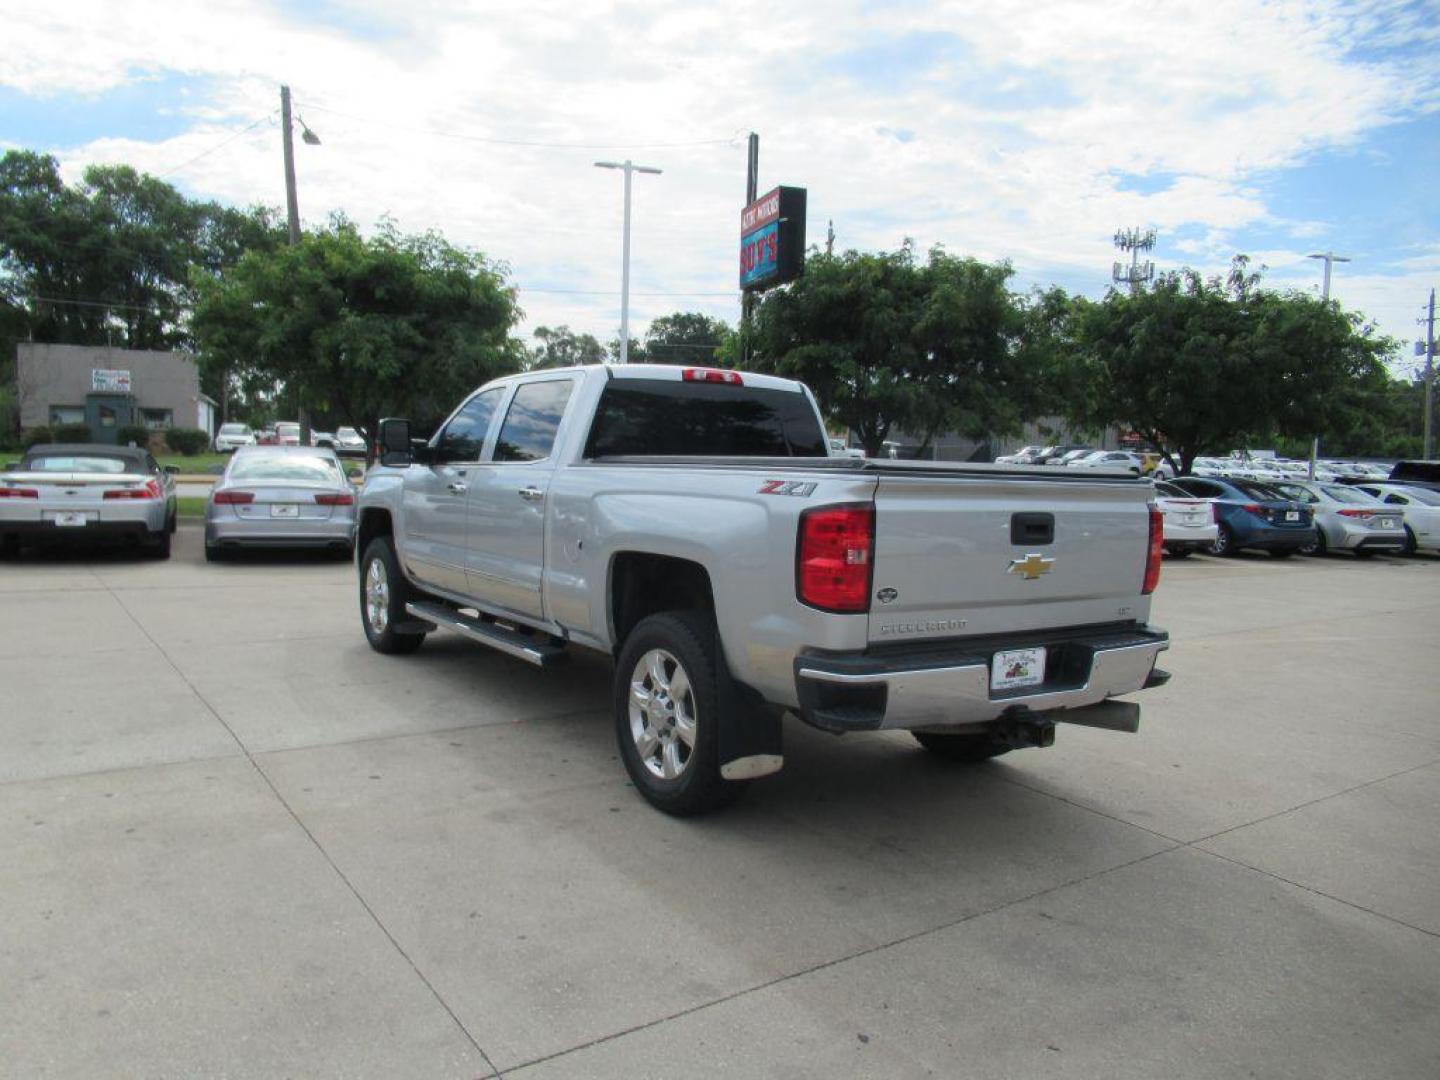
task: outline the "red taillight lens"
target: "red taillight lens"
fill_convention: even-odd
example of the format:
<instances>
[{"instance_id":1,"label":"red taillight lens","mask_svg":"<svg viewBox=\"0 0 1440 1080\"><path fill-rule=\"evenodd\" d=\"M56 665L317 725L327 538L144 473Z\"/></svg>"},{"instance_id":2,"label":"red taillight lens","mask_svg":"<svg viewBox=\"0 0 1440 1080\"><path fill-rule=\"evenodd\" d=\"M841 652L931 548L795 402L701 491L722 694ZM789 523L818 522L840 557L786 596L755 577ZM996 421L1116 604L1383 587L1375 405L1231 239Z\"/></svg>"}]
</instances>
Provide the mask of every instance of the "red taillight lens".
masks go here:
<instances>
[{"instance_id":1,"label":"red taillight lens","mask_svg":"<svg viewBox=\"0 0 1440 1080\"><path fill-rule=\"evenodd\" d=\"M800 519L797 544L796 593L800 602L822 610L839 613L861 613L869 610L869 603L875 518L873 505L864 505L817 508L803 512Z\"/></svg>"},{"instance_id":2,"label":"red taillight lens","mask_svg":"<svg viewBox=\"0 0 1440 1080\"><path fill-rule=\"evenodd\" d=\"M38 490L25 488L11 487L0 487L0 498L38 498Z\"/></svg>"},{"instance_id":3,"label":"red taillight lens","mask_svg":"<svg viewBox=\"0 0 1440 1080\"><path fill-rule=\"evenodd\" d=\"M1257 504L1244 504L1241 508L1245 511L1260 517L1265 517L1265 511L1263 507Z\"/></svg>"},{"instance_id":4,"label":"red taillight lens","mask_svg":"<svg viewBox=\"0 0 1440 1080\"><path fill-rule=\"evenodd\" d=\"M254 503L254 493L249 491L228 490L214 493L213 502L219 505L240 505Z\"/></svg>"},{"instance_id":5,"label":"red taillight lens","mask_svg":"<svg viewBox=\"0 0 1440 1080\"><path fill-rule=\"evenodd\" d=\"M1147 558L1141 594L1146 595L1154 592L1159 583L1163 552L1163 515L1153 504L1149 509L1149 532Z\"/></svg>"},{"instance_id":6,"label":"red taillight lens","mask_svg":"<svg viewBox=\"0 0 1440 1080\"><path fill-rule=\"evenodd\" d=\"M315 502L320 505L333 506L346 506L354 504L354 495L347 493L320 493L315 495Z\"/></svg>"},{"instance_id":7,"label":"red taillight lens","mask_svg":"<svg viewBox=\"0 0 1440 1080\"><path fill-rule=\"evenodd\" d=\"M106 490L103 494L103 500L142 500L157 499L161 497L161 489L158 481L154 479L148 479L143 486L130 488Z\"/></svg>"},{"instance_id":8,"label":"red taillight lens","mask_svg":"<svg viewBox=\"0 0 1440 1080\"><path fill-rule=\"evenodd\" d=\"M1338 510L1339 515L1351 518L1369 518L1373 516L1376 511L1368 509L1356 509L1349 508Z\"/></svg>"},{"instance_id":9,"label":"red taillight lens","mask_svg":"<svg viewBox=\"0 0 1440 1080\"><path fill-rule=\"evenodd\" d=\"M682 380L687 381L696 381L722 383L734 385L743 385L742 376L738 372L716 369L694 368L687 368L682 370Z\"/></svg>"}]
</instances>

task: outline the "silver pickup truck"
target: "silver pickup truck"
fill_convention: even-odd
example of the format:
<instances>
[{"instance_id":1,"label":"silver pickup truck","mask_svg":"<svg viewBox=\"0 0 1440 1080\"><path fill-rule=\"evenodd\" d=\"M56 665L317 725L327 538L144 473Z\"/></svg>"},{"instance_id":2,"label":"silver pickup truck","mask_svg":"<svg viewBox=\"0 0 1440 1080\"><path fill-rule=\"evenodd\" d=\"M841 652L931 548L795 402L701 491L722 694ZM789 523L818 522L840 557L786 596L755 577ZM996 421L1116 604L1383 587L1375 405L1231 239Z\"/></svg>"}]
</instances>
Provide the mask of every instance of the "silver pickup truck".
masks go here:
<instances>
[{"instance_id":1,"label":"silver pickup truck","mask_svg":"<svg viewBox=\"0 0 1440 1080\"><path fill-rule=\"evenodd\" d=\"M356 545L361 616L369 643L381 653L410 653L436 628L447 628L535 665L548 666L575 645L614 657L613 708L621 757L638 790L657 808L677 815L703 812L727 802L751 779L780 770L784 713L832 733L906 728L926 749L949 758L976 762L1019 747L1051 745L1057 721L1135 732L1139 705L1110 700L1168 679L1154 664L1169 637L1146 624L1164 537L1150 482L1116 474L834 457L812 394L796 381L734 371L634 364L541 371L494 380L466 399L429 441L414 440L405 419L381 422L381 461L368 475L359 500Z\"/></svg>"}]
</instances>

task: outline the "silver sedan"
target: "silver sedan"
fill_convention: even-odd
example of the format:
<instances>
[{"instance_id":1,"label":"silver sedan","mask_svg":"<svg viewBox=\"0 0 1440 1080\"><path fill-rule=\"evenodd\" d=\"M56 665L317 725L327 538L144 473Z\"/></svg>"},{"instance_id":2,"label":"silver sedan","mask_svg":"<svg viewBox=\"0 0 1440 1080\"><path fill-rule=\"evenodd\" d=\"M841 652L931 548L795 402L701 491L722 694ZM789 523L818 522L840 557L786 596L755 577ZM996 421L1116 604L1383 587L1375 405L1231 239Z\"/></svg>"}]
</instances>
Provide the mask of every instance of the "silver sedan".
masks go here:
<instances>
[{"instance_id":1,"label":"silver sedan","mask_svg":"<svg viewBox=\"0 0 1440 1080\"><path fill-rule=\"evenodd\" d=\"M349 552L353 541L355 521L355 495L338 457L332 450L306 447L265 446L238 448L208 499L205 522L205 553L208 561L220 559L227 550L243 547L329 547Z\"/></svg>"},{"instance_id":2,"label":"silver sedan","mask_svg":"<svg viewBox=\"0 0 1440 1080\"><path fill-rule=\"evenodd\" d=\"M1348 550L1361 558L1380 552L1398 553L1404 550L1406 542L1402 516L1397 508L1388 507L1372 496L1353 487L1330 483L1293 481L1274 483L1268 485L1287 497L1300 502L1312 510L1316 529L1314 542L1300 549L1302 554L1322 554L1330 550Z\"/></svg>"}]
</instances>

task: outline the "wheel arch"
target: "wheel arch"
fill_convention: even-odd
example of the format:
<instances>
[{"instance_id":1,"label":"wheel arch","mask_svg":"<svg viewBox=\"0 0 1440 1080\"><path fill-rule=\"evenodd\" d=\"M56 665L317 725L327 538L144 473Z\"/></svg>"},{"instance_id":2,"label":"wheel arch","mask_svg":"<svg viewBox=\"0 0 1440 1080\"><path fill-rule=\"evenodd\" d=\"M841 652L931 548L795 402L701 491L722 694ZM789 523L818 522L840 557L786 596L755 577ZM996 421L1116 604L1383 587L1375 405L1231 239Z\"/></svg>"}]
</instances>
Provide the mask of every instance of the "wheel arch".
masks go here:
<instances>
[{"instance_id":1,"label":"wheel arch","mask_svg":"<svg viewBox=\"0 0 1440 1080\"><path fill-rule=\"evenodd\" d=\"M613 652L618 654L633 627L647 616L673 610L715 611L714 593L708 570L701 564L690 559L637 551L620 551L612 556L609 567L606 605Z\"/></svg>"}]
</instances>

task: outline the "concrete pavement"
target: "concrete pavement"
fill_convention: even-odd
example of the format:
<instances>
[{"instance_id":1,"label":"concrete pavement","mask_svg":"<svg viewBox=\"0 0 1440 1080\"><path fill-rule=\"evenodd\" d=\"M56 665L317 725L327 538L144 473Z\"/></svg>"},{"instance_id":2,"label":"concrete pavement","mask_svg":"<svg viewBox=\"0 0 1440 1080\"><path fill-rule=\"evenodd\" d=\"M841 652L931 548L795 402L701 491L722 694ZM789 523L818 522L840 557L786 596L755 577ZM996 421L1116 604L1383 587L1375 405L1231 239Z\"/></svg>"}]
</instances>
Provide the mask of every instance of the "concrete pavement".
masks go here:
<instances>
[{"instance_id":1,"label":"concrete pavement","mask_svg":"<svg viewBox=\"0 0 1440 1080\"><path fill-rule=\"evenodd\" d=\"M605 661L580 655L564 674L545 674L441 634L411 658L378 657L364 645L350 564L312 555L204 565L198 528L183 525L169 565L116 555L49 557L0 566L0 1075L26 1076L743 1077L1434 1077L1440 1051L1440 559L1194 560L1167 563L1154 620L1172 631L1171 685L1148 694L1139 736L1061 727L1056 746L967 769L932 760L903 735L829 737L796 725L787 730L787 767L723 815L679 822L650 811L624 780L608 718Z\"/></svg>"}]
</instances>

